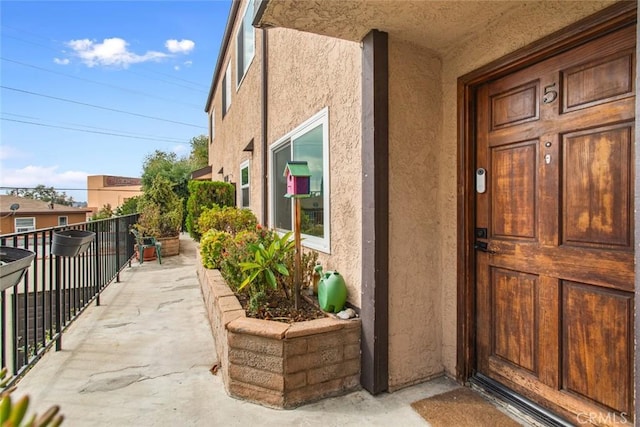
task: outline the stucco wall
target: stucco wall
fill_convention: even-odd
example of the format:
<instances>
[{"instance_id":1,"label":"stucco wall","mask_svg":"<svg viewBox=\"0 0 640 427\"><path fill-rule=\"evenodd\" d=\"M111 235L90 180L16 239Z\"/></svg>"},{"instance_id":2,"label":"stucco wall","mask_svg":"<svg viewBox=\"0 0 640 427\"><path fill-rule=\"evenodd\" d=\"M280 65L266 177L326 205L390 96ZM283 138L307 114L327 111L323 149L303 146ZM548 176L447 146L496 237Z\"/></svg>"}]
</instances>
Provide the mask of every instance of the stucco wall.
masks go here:
<instances>
[{"instance_id":1,"label":"stucco wall","mask_svg":"<svg viewBox=\"0 0 640 427\"><path fill-rule=\"evenodd\" d=\"M268 140L270 145L324 108L328 106L329 136L331 245L330 253L322 253L320 259L325 270L337 270L344 276L349 292L349 301L360 307L361 225L361 165L359 161L361 146L361 88L360 84L361 66L361 50L359 44L287 29L269 29L268 33L269 49L269 78L268 83L269 117Z\"/></svg>"},{"instance_id":2,"label":"stucco wall","mask_svg":"<svg viewBox=\"0 0 640 427\"><path fill-rule=\"evenodd\" d=\"M437 56L390 36L389 41L389 126L389 215L389 265L389 385L391 389L434 376L442 372L441 348L441 290L440 286L439 233L437 198L439 179L436 146L441 134L442 113L441 102L441 62Z\"/></svg>"},{"instance_id":3,"label":"stucco wall","mask_svg":"<svg viewBox=\"0 0 640 427\"><path fill-rule=\"evenodd\" d=\"M140 178L117 177L101 175L87 176L87 206L95 213L106 205L110 205L113 210L122 205L127 199L142 195L141 185L107 185L110 179L115 183L121 183L134 182Z\"/></svg>"},{"instance_id":4,"label":"stucco wall","mask_svg":"<svg viewBox=\"0 0 640 427\"><path fill-rule=\"evenodd\" d=\"M262 153L260 146L262 139L261 118L262 92L261 88L262 48L262 30L255 30L255 54L239 87L237 87L236 38L238 29L241 19L241 14L235 23L230 44L225 56L223 63L222 71L216 84L216 88L211 107L215 110L215 135L209 147L209 162L212 166L212 181L221 181L226 180L236 184L238 205L240 201L240 164L249 159L250 175L250 208L255 214L260 222L263 222L262 213L261 179L262 173ZM227 65L231 61L231 106L223 118L222 99L222 84ZM242 151L253 138L255 148L253 153ZM243 14L246 0L239 6L239 13ZM221 168L225 169L223 174L217 173Z\"/></svg>"}]
</instances>

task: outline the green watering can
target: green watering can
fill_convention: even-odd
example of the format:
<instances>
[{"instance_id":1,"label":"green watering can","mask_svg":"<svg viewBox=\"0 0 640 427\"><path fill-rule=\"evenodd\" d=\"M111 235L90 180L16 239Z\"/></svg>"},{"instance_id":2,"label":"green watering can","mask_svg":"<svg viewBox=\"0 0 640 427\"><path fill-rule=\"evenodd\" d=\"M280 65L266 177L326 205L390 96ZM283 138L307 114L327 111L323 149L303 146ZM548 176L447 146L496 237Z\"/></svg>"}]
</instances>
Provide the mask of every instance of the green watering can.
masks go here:
<instances>
[{"instance_id":1,"label":"green watering can","mask_svg":"<svg viewBox=\"0 0 640 427\"><path fill-rule=\"evenodd\" d=\"M322 265L317 265L314 270L320 274L320 280L318 284L318 299L320 307L323 311L337 313L341 311L346 303L347 295L347 290L345 282L342 276L336 271L329 271L322 274Z\"/></svg>"}]
</instances>

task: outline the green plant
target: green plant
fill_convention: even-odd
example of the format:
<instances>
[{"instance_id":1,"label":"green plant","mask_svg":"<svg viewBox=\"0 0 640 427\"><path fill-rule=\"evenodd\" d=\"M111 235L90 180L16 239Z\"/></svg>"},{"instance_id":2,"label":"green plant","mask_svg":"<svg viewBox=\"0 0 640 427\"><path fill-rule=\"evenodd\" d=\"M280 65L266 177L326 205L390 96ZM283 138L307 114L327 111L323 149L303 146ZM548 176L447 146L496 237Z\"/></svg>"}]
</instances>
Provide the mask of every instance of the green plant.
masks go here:
<instances>
[{"instance_id":1,"label":"green plant","mask_svg":"<svg viewBox=\"0 0 640 427\"><path fill-rule=\"evenodd\" d=\"M207 268L212 269L216 269L220 268L224 253L231 244L233 238L232 235L224 231L220 231L211 229L202 236L200 247L200 252L203 264Z\"/></svg>"},{"instance_id":2,"label":"green plant","mask_svg":"<svg viewBox=\"0 0 640 427\"><path fill-rule=\"evenodd\" d=\"M140 217L136 228L145 236L152 236L157 238L177 236L181 228L183 211L182 202L173 191L171 181L159 175L153 180L151 187L147 189L139 201L138 205L140 212Z\"/></svg>"},{"instance_id":3,"label":"green plant","mask_svg":"<svg viewBox=\"0 0 640 427\"><path fill-rule=\"evenodd\" d=\"M257 220L254 214L249 209L240 209L233 207L222 207L215 206L204 210L200 216L198 222L198 228L199 232L204 234L207 230L214 229L220 231L225 231L233 235L241 231L250 230L254 230L257 225Z\"/></svg>"},{"instance_id":4,"label":"green plant","mask_svg":"<svg viewBox=\"0 0 640 427\"><path fill-rule=\"evenodd\" d=\"M225 206L234 206L234 199L235 189L232 184L218 181L197 181L193 180L188 183L189 196L186 205L186 228L192 238L199 240L206 230L201 232L198 228L198 220L203 211L214 206L224 207Z\"/></svg>"},{"instance_id":5,"label":"green plant","mask_svg":"<svg viewBox=\"0 0 640 427\"><path fill-rule=\"evenodd\" d=\"M125 199L122 205L118 206L115 210L116 215L123 216L138 213L138 203L140 199L140 196L135 196L130 198Z\"/></svg>"},{"instance_id":6,"label":"green plant","mask_svg":"<svg viewBox=\"0 0 640 427\"><path fill-rule=\"evenodd\" d=\"M255 231L241 231L231 240L226 242L227 244L223 253L219 269L222 275L230 288L236 291L244 280L246 276L239 264L248 261L254 256L248 245L252 244L257 244L259 241L259 234Z\"/></svg>"},{"instance_id":7,"label":"green plant","mask_svg":"<svg viewBox=\"0 0 640 427\"><path fill-rule=\"evenodd\" d=\"M269 245L265 247L264 243L252 244L248 246L253 253L253 260L239 263L242 271L249 274L241 284L237 290L241 290L251 284L251 292L267 292L265 284L274 289L278 289L278 281L277 277L289 276L289 271L285 262L288 254L295 250L295 242L291 240L292 232L289 232L280 237L276 237ZM287 289L283 288L285 294L290 295Z\"/></svg>"},{"instance_id":8,"label":"green plant","mask_svg":"<svg viewBox=\"0 0 640 427\"><path fill-rule=\"evenodd\" d=\"M29 405L29 396L25 395L14 403L11 394L16 390L15 386L7 387L10 377L7 377L8 370L5 366L0 372L0 386L3 390L0 393L0 426L5 427L55 427L62 424L64 417L59 413L60 407L55 405L50 408L39 418L35 413L23 424Z\"/></svg>"}]
</instances>

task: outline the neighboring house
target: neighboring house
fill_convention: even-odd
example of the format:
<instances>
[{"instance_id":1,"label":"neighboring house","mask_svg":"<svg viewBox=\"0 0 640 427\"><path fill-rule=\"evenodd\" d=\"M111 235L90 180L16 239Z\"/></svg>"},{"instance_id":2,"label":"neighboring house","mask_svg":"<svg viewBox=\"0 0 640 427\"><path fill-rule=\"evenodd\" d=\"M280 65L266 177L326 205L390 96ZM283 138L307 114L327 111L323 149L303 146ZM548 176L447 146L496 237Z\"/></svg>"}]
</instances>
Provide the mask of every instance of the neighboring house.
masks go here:
<instances>
[{"instance_id":1,"label":"neighboring house","mask_svg":"<svg viewBox=\"0 0 640 427\"><path fill-rule=\"evenodd\" d=\"M9 195L0 195L0 233L1 235L17 232L34 231L32 230L60 226L64 226L72 224L85 222L89 209L83 208L77 208L59 204L53 204L44 201Z\"/></svg>"},{"instance_id":2,"label":"neighboring house","mask_svg":"<svg viewBox=\"0 0 640 427\"><path fill-rule=\"evenodd\" d=\"M236 184L238 205L252 209L263 223L282 230L291 229L291 211L282 174L287 160L307 160L311 166L313 195L302 208L314 226L304 237L304 245L319 251L325 268L339 270L348 282L350 302L359 308L362 321L362 386L372 393L391 391L444 374L503 394L539 413L541 407L575 423L591 422L605 424L634 419L635 386L634 291L638 281L634 273L635 247L639 217L633 215L640 170L636 156L638 131L636 124L637 2L595 1L370 1L244 0L233 3L206 106L210 124L209 162L220 178Z\"/></svg>"},{"instance_id":3,"label":"neighboring house","mask_svg":"<svg viewBox=\"0 0 640 427\"><path fill-rule=\"evenodd\" d=\"M103 175L87 176L87 187L88 207L92 213L96 213L106 205L110 205L112 209L119 207L128 199L143 194L141 187L141 179L137 178Z\"/></svg>"}]
</instances>

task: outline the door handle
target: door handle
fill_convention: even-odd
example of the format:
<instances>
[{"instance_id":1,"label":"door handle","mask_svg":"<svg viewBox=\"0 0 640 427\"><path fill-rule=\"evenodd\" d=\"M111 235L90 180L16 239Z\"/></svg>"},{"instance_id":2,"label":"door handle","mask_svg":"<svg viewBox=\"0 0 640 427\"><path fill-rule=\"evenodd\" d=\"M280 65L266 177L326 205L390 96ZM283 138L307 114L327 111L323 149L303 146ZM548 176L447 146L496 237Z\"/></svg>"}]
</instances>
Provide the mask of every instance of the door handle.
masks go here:
<instances>
[{"instance_id":1,"label":"door handle","mask_svg":"<svg viewBox=\"0 0 640 427\"><path fill-rule=\"evenodd\" d=\"M489 248L489 244L486 242L475 242L474 247L476 250L491 254L495 254L497 253L496 251Z\"/></svg>"}]
</instances>

